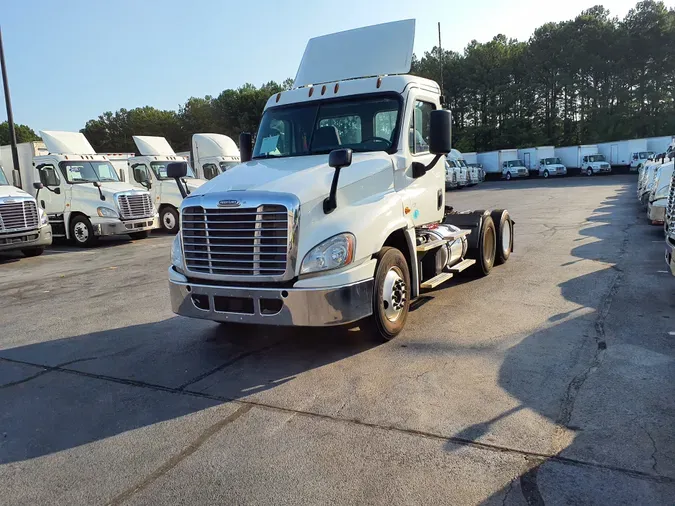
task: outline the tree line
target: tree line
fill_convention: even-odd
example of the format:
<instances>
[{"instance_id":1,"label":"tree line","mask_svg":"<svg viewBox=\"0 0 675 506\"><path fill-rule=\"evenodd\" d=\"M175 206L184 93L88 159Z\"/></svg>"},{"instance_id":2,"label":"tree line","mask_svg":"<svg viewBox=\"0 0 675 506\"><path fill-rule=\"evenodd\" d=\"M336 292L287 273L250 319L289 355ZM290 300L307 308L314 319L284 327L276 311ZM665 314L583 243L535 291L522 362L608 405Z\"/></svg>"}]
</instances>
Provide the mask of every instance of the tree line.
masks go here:
<instances>
[{"instance_id":1,"label":"tree line","mask_svg":"<svg viewBox=\"0 0 675 506\"><path fill-rule=\"evenodd\" d=\"M662 1L647 0L638 3L621 20L600 5L584 11L573 20L544 24L525 42L498 35L485 44L472 40L462 53L434 48L413 59L411 73L443 83L444 104L453 111L453 144L462 152L542 145L572 145L671 134L675 133L675 9L666 7ZM270 96L292 87L292 78L281 83L269 82L259 87L248 83L237 89L226 89L216 97L192 97L176 110L160 110L150 106L101 114L98 118L89 120L81 131L98 152L136 151L131 135L156 135L165 137L176 151L189 150L191 134L199 132L223 133L237 141L240 131L256 132L265 103ZM32 130L20 134L29 137ZM5 143L0 123L0 137Z\"/></svg>"}]
</instances>

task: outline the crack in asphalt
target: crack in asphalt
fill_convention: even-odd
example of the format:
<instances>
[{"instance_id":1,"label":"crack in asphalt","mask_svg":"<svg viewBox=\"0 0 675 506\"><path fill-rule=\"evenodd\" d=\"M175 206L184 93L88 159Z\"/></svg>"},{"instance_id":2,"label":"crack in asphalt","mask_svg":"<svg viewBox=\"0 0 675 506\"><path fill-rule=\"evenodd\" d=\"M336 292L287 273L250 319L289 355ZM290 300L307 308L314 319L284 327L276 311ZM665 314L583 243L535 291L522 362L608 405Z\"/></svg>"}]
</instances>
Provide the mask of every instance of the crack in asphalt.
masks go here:
<instances>
[{"instance_id":1,"label":"crack in asphalt","mask_svg":"<svg viewBox=\"0 0 675 506\"><path fill-rule=\"evenodd\" d=\"M658 474L657 467L657 461L656 456L658 449L658 448L655 441L650 433L645 427L641 426L642 428L649 438L651 442L653 447L653 451L651 455L651 459L653 463L652 465L652 469L654 473Z\"/></svg>"},{"instance_id":2,"label":"crack in asphalt","mask_svg":"<svg viewBox=\"0 0 675 506\"><path fill-rule=\"evenodd\" d=\"M131 386L180 395L186 395L221 402L227 402L269 410L335 422L433 439L476 449L498 453L505 453L525 457L540 463L551 462L577 467L597 469L617 472L634 478L659 483L675 483L675 477L648 473L607 464L603 464L565 457L557 454L530 451L512 447L481 442L471 439L428 432L420 430L384 425L351 418L340 418L330 415L284 407L253 400L243 400L238 398L219 396L186 389L182 390L166 386L139 381L92 373L55 366L49 366L0 357L0 361L4 361L44 368L53 371Z\"/></svg>"},{"instance_id":3,"label":"crack in asphalt","mask_svg":"<svg viewBox=\"0 0 675 506\"><path fill-rule=\"evenodd\" d=\"M537 482L537 478L539 466L535 466L535 467L522 474L520 478L520 483L523 496L529 506L544 506L544 501L539 490Z\"/></svg>"},{"instance_id":4,"label":"crack in asphalt","mask_svg":"<svg viewBox=\"0 0 675 506\"><path fill-rule=\"evenodd\" d=\"M511 480L502 501L502 506L505 506L507 501L508 497L512 490L515 482L515 479L511 479Z\"/></svg>"},{"instance_id":5,"label":"crack in asphalt","mask_svg":"<svg viewBox=\"0 0 675 506\"><path fill-rule=\"evenodd\" d=\"M171 458L140 482L120 493L107 503L110 506L116 506L122 504L134 495L147 487L174 468L184 460L195 452L212 437L226 426L232 423L252 409L252 405L242 405L232 414L208 427L193 441L189 444L179 453Z\"/></svg>"}]
</instances>

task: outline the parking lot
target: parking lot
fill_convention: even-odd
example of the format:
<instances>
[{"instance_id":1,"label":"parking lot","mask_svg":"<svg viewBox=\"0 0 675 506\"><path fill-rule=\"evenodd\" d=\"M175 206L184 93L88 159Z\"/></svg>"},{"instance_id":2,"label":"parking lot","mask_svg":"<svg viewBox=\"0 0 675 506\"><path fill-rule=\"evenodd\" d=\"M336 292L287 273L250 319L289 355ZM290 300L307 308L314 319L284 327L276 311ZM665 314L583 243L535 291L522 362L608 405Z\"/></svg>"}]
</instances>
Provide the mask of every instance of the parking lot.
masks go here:
<instances>
[{"instance_id":1,"label":"parking lot","mask_svg":"<svg viewBox=\"0 0 675 506\"><path fill-rule=\"evenodd\" d=\"M0 256L0 479L4 504L414 504L672 504L675 490L675 280L666 271L662 228L650 226L635 197L636 175L497 182L447 193L448 203L458 209L507 207L516 221L514 255L484 279L459 277L416 300L403 334L384 345L355 329L246 328L231 334L215 323L176 317L170 310L166 272L172 237L160 233L143 241L107 240L89 251L58 243L40 257Z\"/></svg>"}]
</instances>

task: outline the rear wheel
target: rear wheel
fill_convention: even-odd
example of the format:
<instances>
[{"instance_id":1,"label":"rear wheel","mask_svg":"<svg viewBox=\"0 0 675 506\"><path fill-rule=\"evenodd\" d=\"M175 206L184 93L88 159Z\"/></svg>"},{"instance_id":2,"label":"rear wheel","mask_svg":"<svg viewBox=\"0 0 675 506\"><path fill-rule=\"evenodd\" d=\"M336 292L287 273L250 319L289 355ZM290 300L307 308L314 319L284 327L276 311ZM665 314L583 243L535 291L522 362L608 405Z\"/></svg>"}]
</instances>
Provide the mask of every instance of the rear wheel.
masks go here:
<instances>
[{"instance_id":1,"label":"rear wheel","mask_svg":"<svg viewBox=\"0 0 675 506\"><path fill-rule=\"evenodd\" d=\"M179 228L179 219L177 211L173 207L169 206L164 206L160 212L160 219L162 227L167 233L176 234Z\"/></svg>"},{"instance_id":2,"label":"rear wheel","mask_svg":"<svg viewBox=\"0 0 675 506\"><path fill-rule=\"evenodd\" d=\"M372 314L365 322L364 328L385 341L390 340L400 333L404 326L407 318L410 300L410 278L408 264L403 254L398 249L390 247L383 247L377 256L378 261L375 273L372 304Z\"/></svg>"},{"instance_id":3,"label":"rear wheel","mask_svg":"<svg viewBox=\"0 0 675 506\"><path fill-rule=\"evenodd\" d=\"M478 276L483 277L488 275L494 266L497 246L497 235L493 219L489 216L484 217L479 237L478 247L474 254L475 254L476 263L474 267L474 271Z\"/></svg>"},{"instance_id":4,"label":"rear wheel","mask_svg":"<svg viewBox=\"0 0 675 506\"><path fill-rule=\"evenodd\" d=\"M37 256L42 255L45 249L44 247L37 247L33 248L29 248L21 250L24 256L27 257L33 257Z\"/></svg>"},{"instance_id":5,"label":"rear wheel","mask_svg":"<svg viewBox=\"0 0 675 506\"><path fill-rule=\"evenodd\" d=\"M91 222L86 216L77 216L70 222L70 237L78 247L92 247L97 241L98 237L95 236Z\"/></svg>"},{"instance_id":6,"label":"rear wheel","mask_svg":"<svg viewBox=\"0 0 675 506\"><path fill-rule=\"evenodd\" d=\"M509 258L513 248L513 224L507 210L496 210L491 213L491 217L496 227L496 241L495 264L499 265L505 263Z\"/></svg>"}]
</instances>

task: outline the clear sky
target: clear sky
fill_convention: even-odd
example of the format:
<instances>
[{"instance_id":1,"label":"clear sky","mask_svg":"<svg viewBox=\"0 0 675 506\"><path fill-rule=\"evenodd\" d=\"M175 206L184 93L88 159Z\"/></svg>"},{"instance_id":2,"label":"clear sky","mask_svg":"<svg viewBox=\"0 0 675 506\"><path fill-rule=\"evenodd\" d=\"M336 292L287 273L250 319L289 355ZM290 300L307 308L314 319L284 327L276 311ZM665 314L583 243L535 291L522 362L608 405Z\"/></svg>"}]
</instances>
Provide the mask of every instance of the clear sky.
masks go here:
<instances>
[{"instance_id":1,"label":"clear sky","mask_svg":"<svg viewBox=\"0 0 675 506\"><path fill-rule=\"evenodd\" d=\"M637 0L567 0L560 2L541 0L502 1L498 0L445 1L421 0L251 0L247 1L217 0L0 0L0 14L15 121L39 130L79 130L86 122L105 111L149 105L164 109L176 109L191 96L217 95L224 89L237 87L247 82L259 85L267 81L294 77L307 40L314 36L377 23L409 18L417 19L415 51L419 56L437 43L437 22L441 21L443 48L461 51L473 38L484 43L498 33L522 40L529 38L535 28L546 22L571 19L588 7L600 3L622 18ZM7 120L3 102L0 106L0 122Z\"/></svg>"}]
</instances>

